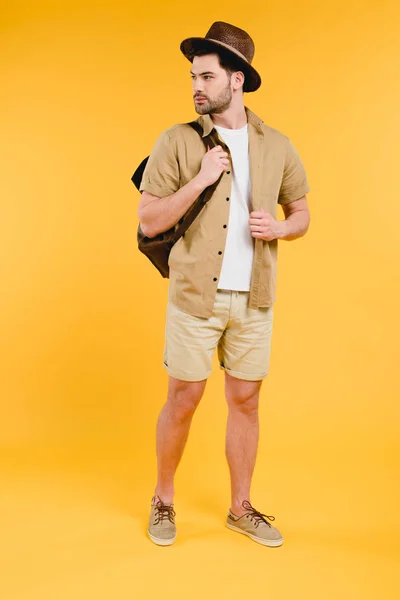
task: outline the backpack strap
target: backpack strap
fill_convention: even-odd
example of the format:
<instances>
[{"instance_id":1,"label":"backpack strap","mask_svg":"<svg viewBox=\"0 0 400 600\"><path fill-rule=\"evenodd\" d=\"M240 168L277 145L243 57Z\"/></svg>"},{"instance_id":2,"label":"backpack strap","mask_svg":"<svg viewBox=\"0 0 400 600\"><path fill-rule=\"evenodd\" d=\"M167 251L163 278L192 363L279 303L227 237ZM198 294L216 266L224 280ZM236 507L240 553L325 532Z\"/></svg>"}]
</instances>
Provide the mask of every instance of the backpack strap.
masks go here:
<instances>
[{"instance_id":1,"label":"backpack strap","mask_svg":"<svg viewBox=\"0 0 400 600\"><path fill-rule=\"evenodd\" d=\"M192 205L184 218L180 221L178 226L171 238L171 245L175 244L190 226L194 221L201 211L206 203L210 200L224 173L221 173L220 177L211 185L206 188ZM207 150L208 145L211 148L219 144L215 136L215 130L213 129L208 136L203 137L203 129L197 121L193 121L188 123L201 137Z\"/></svg>"}]
</instances>

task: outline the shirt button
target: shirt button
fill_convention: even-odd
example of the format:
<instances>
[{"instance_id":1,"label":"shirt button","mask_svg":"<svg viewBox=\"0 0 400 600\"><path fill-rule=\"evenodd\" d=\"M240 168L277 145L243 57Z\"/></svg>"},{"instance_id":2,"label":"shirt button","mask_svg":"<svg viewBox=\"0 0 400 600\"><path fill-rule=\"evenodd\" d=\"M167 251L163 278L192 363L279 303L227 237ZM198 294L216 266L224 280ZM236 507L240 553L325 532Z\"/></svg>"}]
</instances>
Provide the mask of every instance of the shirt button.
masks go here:
<instances>
[{"instance_id":1,"label":"shirt button","mask_svg":"<svg viewBox=\"0 0 400 600\"><path fill-rule=\"evenodd\" d=\"M218 254L221 255L222 255L222 251L219 251Z\"/></svg>"},{"instance_id":2,"label":"shirt button","mask_svg":"<svg viewBox=\"0 0 400 600\"><path fill-rule=\"evenodd\" d=\"M229 175L230 174L230 170L226 171L227 174Z\"/></svg>"},{"instance_id":3,"label":"shirt button","mask_svg":"<svg viewBox=\"0 0 400 600\"><path fill-rule=\"evenodd\" d=\"M217 280L217 278L214 277L213 280L215 283Z\"/></svg>"},{"instance_id":4,"label":"shirt button","mask_svg":"<svg viewBox=\"0 0 400 600\"><path fill-rule=\"evenodd\" d=\"M231 199L228 197L227 196L226 201L229 201Z\"/></svg>"},{"instance_id":5,"label":"shirt button","mask_svg":"<svg viewBox=\"0 0 400 600\"><path fill-rule=\"evenodd\" d=\"M226 228L228 226L225 224L224 223L223 228Z\"/></svg>"}]
</instances>

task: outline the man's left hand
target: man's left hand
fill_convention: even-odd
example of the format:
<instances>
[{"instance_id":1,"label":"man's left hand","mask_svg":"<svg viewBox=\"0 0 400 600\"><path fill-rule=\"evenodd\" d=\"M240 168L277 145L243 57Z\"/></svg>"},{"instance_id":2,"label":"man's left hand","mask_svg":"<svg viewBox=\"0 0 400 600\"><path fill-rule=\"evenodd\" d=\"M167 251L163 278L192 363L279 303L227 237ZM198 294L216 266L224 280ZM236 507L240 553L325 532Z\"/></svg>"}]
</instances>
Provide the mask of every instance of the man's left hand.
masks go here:
<instances>
[{"instance_id":1,"label":"man's left hand","mask_svg":"<svg viewBox=\"0 0 400 600\"><path fill-rule=\"evenodd\" d=\"M259 211L253 211L250 215L249 223L252 236L266 241L277 239L281 236L283 232L282 222L276 219L268 212L263 210Z\"/></svg>"}]
</instances>

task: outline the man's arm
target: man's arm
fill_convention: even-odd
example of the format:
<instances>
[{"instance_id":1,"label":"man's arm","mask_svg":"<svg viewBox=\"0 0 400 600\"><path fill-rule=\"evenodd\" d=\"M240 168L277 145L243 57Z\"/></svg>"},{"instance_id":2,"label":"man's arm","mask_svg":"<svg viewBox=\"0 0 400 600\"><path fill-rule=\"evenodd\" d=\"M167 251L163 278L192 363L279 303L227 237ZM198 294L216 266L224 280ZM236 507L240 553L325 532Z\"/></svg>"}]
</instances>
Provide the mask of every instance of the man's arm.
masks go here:
<instances>
[{"instance_id":1,"label":"man's arm","mask_svg":"<svg viewBox=\"0 0 400 600\"><path fill-rule=\"evenodd\" d=\"M308 230L310 221L310 215L306 195L301 198L288 204L282 204L282 208L285 216L285 221L279 221L281 227L281 231L278 239L286 240L290 241L296 239L305 235Z\"/></svg>"},{"instance_id":2,"label":"man's arm","mask_svg":"<svg viewBox=\"0 0 400 600\"><path fill-rule=\"evenodd\" d=\"M162 196L146 191L146 187L153 190L163 188L159 186L155 187L154 181L165 181L166 166L164 157L167 152L161 153L158 159L159 167L154 169L150 163L150 169L146 169L141 187L143 191L139 204L138 213L141 229L145 236L151 238L172 228L181 218L204 190L218 179L221 173L229 167L228 155L219 145L207 151L202 160L200 171L193 179L173 193ZM174 163L174 157L170 158L170 162Z\"/></svg>"},{"instance_id":3,"label":"man's arm","mask_svg":"<svg viewBox=\"0 0 400 600\"><path fill-rule=\"evenodd\" d=\"M174 193L168 196L162 197L157 196L143 190L139 205L138 213L141 229L144 235L151 238L170 229L177 223L203 191L207 187L197 174L192 180Z\"/></svg>"},{"instance_id":4,"label":"man's arm","mask_svg":"<svg viewBox=\"0 0 400 600\"><path fill-rule=\"evenodd\" d=\"M277 220L269 213L265 211L253 211L250 216L249 223L251 232L253 237L262 239L266 241L272 241L273 239L292 240L304 236L308 229L310 220L310 216L306 196L295 201L281 205L285 216L285 220Z\"/></svg>"}]
</instances>

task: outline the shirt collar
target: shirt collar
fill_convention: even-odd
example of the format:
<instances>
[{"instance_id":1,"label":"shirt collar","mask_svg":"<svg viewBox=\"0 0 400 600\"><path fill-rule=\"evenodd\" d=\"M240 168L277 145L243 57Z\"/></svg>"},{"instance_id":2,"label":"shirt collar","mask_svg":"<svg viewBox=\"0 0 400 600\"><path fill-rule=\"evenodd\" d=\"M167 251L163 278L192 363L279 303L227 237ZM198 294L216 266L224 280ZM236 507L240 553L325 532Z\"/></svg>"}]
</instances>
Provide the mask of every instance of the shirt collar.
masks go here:
<instances>
[{"instance_id":1,"label":"shirt collar","mask_svg":"<svg viewBox=\"0 0 400 600\"><path fill-rule=\"evenodd\" d=\"M202 137L205 137L210 134L214 126L214 124L210 115L206 114L207 115L201 115L197 120L203 128L203 133ZM263 133L262 125L263 123L262 119L260 118L247 107L245 105L245 111L247 116L247 120L249 124L253 125L261 133Z\"/></svg>"}]
</instances>

